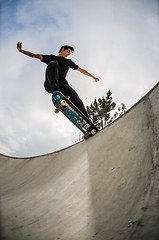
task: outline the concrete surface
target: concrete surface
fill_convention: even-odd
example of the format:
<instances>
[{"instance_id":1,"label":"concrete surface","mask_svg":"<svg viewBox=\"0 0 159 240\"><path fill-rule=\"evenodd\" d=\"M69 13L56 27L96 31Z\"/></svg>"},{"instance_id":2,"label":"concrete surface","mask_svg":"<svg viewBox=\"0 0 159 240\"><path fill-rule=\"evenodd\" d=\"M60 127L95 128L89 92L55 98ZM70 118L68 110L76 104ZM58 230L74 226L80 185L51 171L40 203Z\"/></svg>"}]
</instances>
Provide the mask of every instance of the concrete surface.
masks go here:
<instances>
[{"instance_id":1,"label":"concrete surface","mask_svg":"<svg viewBox=\"0 0 159 240\"><path fill-rule=\"evenodd\" d=\"M149 93L123 116L100 132L95 136L84 142L58 152L39 157L23 159L18 159L0 155L0 176L1 206L1 239L6 240L121 240L155 240L159 239L159 128L159 84L157 84Z\"/></svg>"}]
</instances>

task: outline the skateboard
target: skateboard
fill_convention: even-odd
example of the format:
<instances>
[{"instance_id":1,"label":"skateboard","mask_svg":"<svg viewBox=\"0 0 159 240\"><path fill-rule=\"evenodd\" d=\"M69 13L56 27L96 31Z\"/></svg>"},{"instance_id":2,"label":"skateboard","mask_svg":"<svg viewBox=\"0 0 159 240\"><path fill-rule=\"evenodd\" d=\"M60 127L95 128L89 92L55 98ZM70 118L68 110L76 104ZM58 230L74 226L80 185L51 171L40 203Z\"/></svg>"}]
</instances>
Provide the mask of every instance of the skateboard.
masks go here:
<instances>
[{"instance_id":1,"label":"skateboard","mask_svg":"<svg viewBox=\"0 0 159 240\"><path fill-rule=\"evenodd\" d=\"M97 127L79 110L69 99L70 98L65 96L59 91L54 91L52 95L52 100L55 107L56 107L55 112L55 113L59 113L59 111L63 113L77 128L81 130L84 134L82 138L83 140L87 140L90 137L94 135L99 131Z\"/></svg>"}]
</instances>

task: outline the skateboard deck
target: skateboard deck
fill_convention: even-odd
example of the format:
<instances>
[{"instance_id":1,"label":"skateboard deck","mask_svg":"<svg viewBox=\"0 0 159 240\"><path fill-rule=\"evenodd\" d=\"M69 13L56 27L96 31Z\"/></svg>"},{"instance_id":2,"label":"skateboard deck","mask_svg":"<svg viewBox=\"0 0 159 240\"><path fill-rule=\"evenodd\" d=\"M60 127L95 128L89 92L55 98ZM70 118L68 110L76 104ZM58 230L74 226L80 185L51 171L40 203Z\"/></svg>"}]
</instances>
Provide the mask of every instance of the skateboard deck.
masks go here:
<instances>
[{"instance_id":1,"label":"skateboard deck","mask_svg":"<svg viewBox=\"0 0 159 240\"><path fill-rule=\"evenodd\" d=\"M69 99L68 97L64 96L61 92L57 91L54 91L52 95L52 100L55 107L56 107L55 112L55 113L62 112L72 123L84 133L84 135L82 138L85 140L94 135L99 131L97 127L79 110Z\"/></svg>"}]
</instances>

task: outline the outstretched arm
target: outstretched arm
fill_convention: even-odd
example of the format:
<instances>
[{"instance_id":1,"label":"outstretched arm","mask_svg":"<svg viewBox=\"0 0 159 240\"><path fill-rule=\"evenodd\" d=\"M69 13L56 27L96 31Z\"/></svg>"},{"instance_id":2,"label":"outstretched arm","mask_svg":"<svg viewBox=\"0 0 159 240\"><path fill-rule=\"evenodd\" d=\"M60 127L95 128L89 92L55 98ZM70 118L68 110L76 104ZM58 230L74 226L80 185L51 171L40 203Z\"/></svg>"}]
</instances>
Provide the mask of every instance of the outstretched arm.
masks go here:
<instances>
[{"instance_id":1,"label":"outstretched arm","mask_svg":"<svg viewBox=\"0 0 159 240\"><path fill-rule=\"evenodd\" d=\"M79 67L76 69L83 74L93 78L96 82L101 81L99 79L92 75L84 69L83 69Z\"/></svg>"},{"instance_id":2,"label":"outstretched arm","mask_svg":"<svg viewBox=\"0 0 159 240\"><path fill-rule=\"evenodd\" d=\"M35 58L42 60L43 60L43 58L41 54L35 54L33 53L22 49L22 43L18 42L17 45L17 47L18 51L30 57Z\"/></svg>"}]
</instances>

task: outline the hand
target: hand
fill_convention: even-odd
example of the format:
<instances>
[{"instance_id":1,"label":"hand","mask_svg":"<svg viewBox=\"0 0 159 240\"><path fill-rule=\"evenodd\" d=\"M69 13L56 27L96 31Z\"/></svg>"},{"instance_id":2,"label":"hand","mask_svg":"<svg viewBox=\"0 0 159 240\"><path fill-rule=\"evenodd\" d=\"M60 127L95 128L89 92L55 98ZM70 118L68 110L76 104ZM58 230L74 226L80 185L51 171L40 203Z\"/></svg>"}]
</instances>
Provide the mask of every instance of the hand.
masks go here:
<instances>
[{"instance_id":1,"label":"hand","mask_svg":"<svg viewBox=\"0 0 159 240\"><path fill-rule=\"evenodd\" d=\"M17 46L18 51L21 51L22 49L22 44L23 43L19 42L18 41Z\"/></svg>"},{"instance_id":2,"label":"hand","mask_svg":"<svg viewBox=\"0 0 159 240\"><path fill-rule=\"evenodd\" d=\"M98 78L94 77L95 82L99 82L100 80Z\"/></svg>"}]
</instances>

